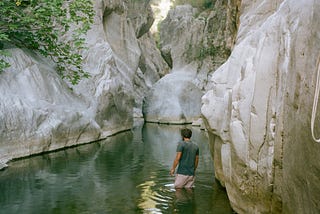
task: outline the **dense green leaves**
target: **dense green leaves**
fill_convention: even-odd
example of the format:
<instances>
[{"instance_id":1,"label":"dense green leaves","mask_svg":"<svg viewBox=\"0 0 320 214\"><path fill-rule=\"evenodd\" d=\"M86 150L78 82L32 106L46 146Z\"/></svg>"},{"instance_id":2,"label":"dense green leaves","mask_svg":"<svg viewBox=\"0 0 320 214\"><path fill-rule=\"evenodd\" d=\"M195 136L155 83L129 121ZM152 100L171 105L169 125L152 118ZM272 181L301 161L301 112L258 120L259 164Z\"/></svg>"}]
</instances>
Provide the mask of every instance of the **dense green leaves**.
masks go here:
<instances>
[{"instance_id":1,"label":"dense green leaves","mask_svg":"<svg viewBox=\"0 0 320 214\"><path fill-rule=\"evenodd\" d=\"M6 55L5 48L7 44L12 44L20 48L25 48L37 51L46 57L50 57L56 62L58 73L73 84L77 84L81 78L90 76L82 68L82 59L80 52L84 47L84 39L82 36L89 30L93 20L94 13L91 0L0 0L0 55ZM4 60L0 60L0 72L10 65Z\"/></svg>"}]
</instances>

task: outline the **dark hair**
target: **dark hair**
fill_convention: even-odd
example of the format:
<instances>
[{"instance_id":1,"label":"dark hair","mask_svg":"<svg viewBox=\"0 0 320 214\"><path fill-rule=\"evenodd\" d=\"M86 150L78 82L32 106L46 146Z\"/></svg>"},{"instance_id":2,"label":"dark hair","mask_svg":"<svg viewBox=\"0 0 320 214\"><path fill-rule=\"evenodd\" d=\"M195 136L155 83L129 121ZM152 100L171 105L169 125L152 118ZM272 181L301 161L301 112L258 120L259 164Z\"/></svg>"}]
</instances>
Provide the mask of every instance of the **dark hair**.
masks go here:
<instances>
[{"instance_id":1,"label":"dark hair","mask_svg":"<svg viewBox=\"0 0 320 214\"><path fill-rule=\"evenodd\" d=\"M183 128L182 130L181 128L181 136L185 138L191 138L192 134L192 131L191 130L187 128Z\"/></svg>"}]
</instances>

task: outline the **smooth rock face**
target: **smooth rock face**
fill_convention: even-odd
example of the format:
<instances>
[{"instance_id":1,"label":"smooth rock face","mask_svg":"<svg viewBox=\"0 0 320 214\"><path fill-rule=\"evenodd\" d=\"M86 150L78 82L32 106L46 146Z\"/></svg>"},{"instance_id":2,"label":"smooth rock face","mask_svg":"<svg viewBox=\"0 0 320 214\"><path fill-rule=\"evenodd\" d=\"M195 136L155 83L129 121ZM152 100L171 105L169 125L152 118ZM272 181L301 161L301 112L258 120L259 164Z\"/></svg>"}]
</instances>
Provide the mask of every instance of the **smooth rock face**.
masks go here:
<instances>
[{"instance_id":1,"label":"smooth rock face","mask_svg":"<svg viewBox=\"0 0 320 214\"><path fill-rule=\"evenodd\" d=\"M320 3L311 0L303 1L293 0L273 1L260 0L254 2L244 0L242 4L240 22L236 43L231 55L227 62L220 67L213 75L211 82L211 89L202 98L203 105L201 111L205 118L207 126L210 132L210 143L212 147L216 172L216 176L226 188L233 208L237 213L320 213L320 207L318 202L320 190L319 180L320 164L320 145L312 140L310 129L310 120L316 81L317 64L319 55L320 40L319 29ZM320 122L319 113L316 124Z\"/></svg>"},{"instance_id":2,"label":"smooth rock face","mask_svg":"<svg viewBox=\"0 0 320 214\"><path fill-rule=\"evenodd\" d=\"M160 51L156 48L156 44L152 36L149 32L140 37L138 41L141 52L142 50L139 60L139 67L134 77L133 82L135 103L134 108L134 117L138 117L143 118L142 108L143 100L147 93L151 88L158 80L169 72L169 68L161 56Z\"/></svg>"},{"instance_id":3,"label":"smooth rock face","mask_svg":"<svg viewBox=\"0 0 320 214\"><path fill-rule=\"evenodd\" d=\"M0 127L0 162L6 162L11 159L16 157L20 157L60 148L70 146L79 142L87 142L99 138L100 132L100 128L96 121L92 120L92 112L87 111L88 105L74 94L63 81L60 80L56 73L45 60L30 53L19 49L11 50L13 56L9 60L11 67L1 74L0 82L0 86L2 93L0 97L0 120L2 121Z\"/></svg>"},{"instance_id":4,"label":"smooth rock face","mask_svg":"<svg viewBox=\"0 0 320 214\"><path fill-rule=\"evenodd\" d=\"M138 6L129 2L101 0L94 3L96 15L91 29L86 36L88 49L83 51L84 69L92 76L88 79L84 79L76 86L68 85L57 75L52 62L26 50L15 49L11 50L13 57L8 59L12 66L0 75L0 87L1 91L0 102L0 168L5 167L5 163L12 159L93 141L104 138L112 134L132 128L133 123L133 116L135 111L138 116L142 117L142 98L138 99L163 75L167 72L166 64L161 59L160 52L156 51L155 43L150 36L144 35L146 28L152 24L152 15L150 6L144 4L144 9L150 12L141 15L139 19L130 20L131 15L138 12L134 9ZM145 43L136 37L147 38ZM135 10L129 13L130 8Z\"/></svg>"},{"instance_id":5,"label":"smooth rock face","mask_svg":"<svg viewBox=\"0 0 320 214\"><path fill-rule=\"evenodd\" d=\"M161 23L160 28L161 50L162 48L165 56L170 54L172 61L172 70L181 70L181 68L194 61L190 53L186 53L189 51L191 52L192 47L197 45L201 42L204 37L205 19L196 19L195 14L197 13L197 9L189 5L181 5L169 11L169 12L165 20Z\"/></svg>"},{"instance_id":6,"label":"smooth rock face","mask_svg":"<svg viewBox=\"0 0 320 214\"><path fill-rule=\"evenodd\" d=\"M145 120L150 122L173 123L192 123L197 124L201 116L200 111L201 106L197 103L202 93L207 90L207 83L209 78L216 67L225 61L232 46L236 30L231 27L235 25L237 19L235 14L231 12L237 10L229 8L238 8L228 3L217 1L212 9L207 11L201 12L189 5L180 5L170 10L167 16L160 25L160 38L161 54L165 60L172 69L170 73L157 82L157 83L148 94L144 102L143 112Z\"/></svg>"},{"instance_id":7,"label":"smooth rock face","mask_svg":"<svg viewBox=\"0 0 320 214\"><path fill-rule=\"evenodd\" d=\"M183 72L175 72L167 75L157 82L153 87L148 93L144 101L143 112L145 116L145 120L149 122L167 123L178 124L191 123L200 117L201 99L203 94L199 88L192 83L192 78L188 76Z\"/></svg>"}]
</instances>

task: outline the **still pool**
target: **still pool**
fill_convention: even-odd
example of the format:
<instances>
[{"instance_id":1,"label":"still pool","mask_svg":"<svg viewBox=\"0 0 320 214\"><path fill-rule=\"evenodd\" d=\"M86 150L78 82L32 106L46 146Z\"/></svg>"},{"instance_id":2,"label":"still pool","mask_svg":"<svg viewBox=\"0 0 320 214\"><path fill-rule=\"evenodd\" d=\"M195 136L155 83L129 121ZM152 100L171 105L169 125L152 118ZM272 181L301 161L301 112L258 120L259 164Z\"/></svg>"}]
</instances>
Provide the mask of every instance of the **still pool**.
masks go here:
<instances>
[{"instance_id":1,"label":"still pool","mask_svg":"<svg viewBox=\"0 0 320 214\"><path fill-rule=\"evenodd\" d=\"M125 214L136 213L194 213L203 214L207 213L224 214L233 213L225 190L215 181L213 164L209 149L207 133L199 128L192 127L193 134L192 138L198 145L200 149L199 165L194 189L190 191L184 190L176 191L173 187L174 178L168 174L173 161L177 144L181 137L179 130L184 126L172 125L166 125L137 123L133 130L120 133L105 140L54 152L18 160L10 163L7 169L0 171L0 213L11 214L22 213L27 214L74 213L78 214L105 213Z\"/></svg>"}]
</instances>

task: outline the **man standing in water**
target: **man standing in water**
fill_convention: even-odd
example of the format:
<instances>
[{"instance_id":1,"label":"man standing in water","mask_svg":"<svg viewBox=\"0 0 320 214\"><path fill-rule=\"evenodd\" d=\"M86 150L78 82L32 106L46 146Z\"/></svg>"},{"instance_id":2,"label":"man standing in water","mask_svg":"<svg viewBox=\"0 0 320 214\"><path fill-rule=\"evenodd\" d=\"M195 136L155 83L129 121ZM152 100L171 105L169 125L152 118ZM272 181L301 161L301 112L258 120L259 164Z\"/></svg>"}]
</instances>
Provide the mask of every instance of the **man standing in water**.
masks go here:
<instances>
[{"instance_id":1,"label":"man standing in water","mask_svg":"<svg viewBox=\"0 0 320 214\"><path fill-rule=\"evenodd\" d=\"M178 166L178 167L175 180L174 187L178 189L183 187L188 188L192 188L195 180L195 172L197 168L199 159L199 147L191 141L192 132L189 128L185 128L181 130L182 141L178 144L176 152L176 156L172 167L170 171L170 173L173 177L176 167Z\"/></svg>"}]
</instances>

